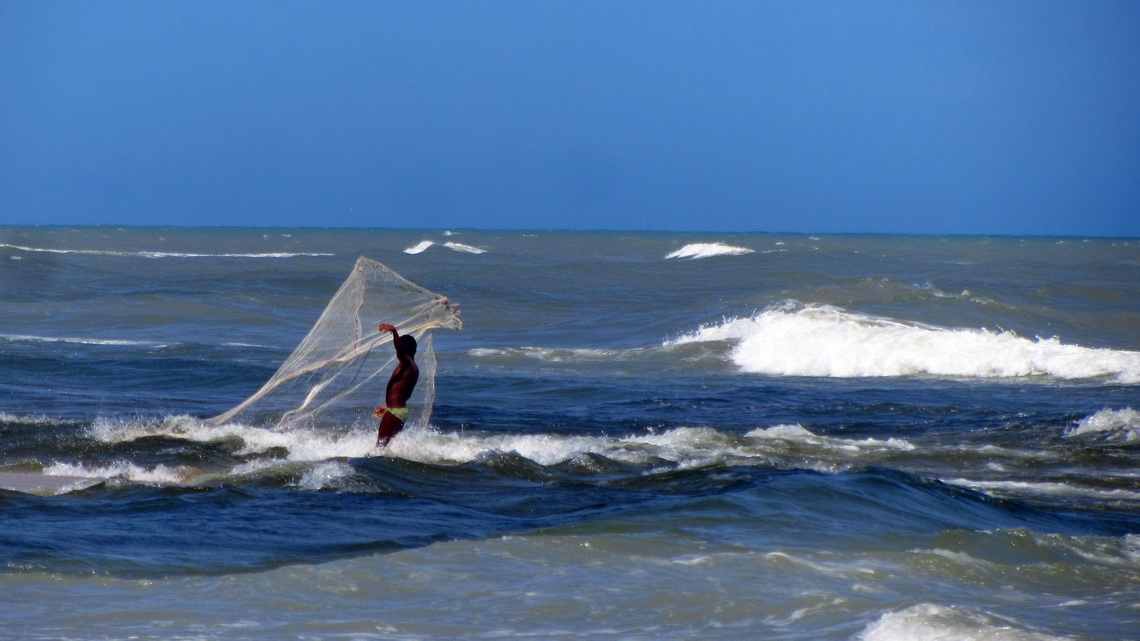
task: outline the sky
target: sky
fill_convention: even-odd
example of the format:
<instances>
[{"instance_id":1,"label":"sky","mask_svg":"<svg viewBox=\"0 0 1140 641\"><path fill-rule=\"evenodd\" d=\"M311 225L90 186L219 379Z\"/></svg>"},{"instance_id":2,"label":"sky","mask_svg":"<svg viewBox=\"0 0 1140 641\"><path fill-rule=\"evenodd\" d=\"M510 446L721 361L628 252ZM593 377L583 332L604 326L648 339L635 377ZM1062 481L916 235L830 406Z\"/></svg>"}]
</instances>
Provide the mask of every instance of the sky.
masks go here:
<instances>
[{"instance_id":1,"label":"sky","mask_svg":"<svg viewBox=\"0 0 1140 641\"><path fill-rule=\"evenodd\" d=\"M0 224L59 224L719 231L1043 235L1140 237L1140 1L972 1L672 0L296 1L75 1L0 0Z\"/></svg>"}]
</instances>

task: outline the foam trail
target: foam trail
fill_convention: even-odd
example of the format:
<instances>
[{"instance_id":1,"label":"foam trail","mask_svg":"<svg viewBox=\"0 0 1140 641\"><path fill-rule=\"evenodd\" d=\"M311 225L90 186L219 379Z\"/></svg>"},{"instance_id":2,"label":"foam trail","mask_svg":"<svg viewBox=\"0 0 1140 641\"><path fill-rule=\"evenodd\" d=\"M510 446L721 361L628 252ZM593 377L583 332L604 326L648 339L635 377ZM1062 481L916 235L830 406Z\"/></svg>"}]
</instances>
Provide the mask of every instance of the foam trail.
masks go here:
<instances>
[{"instance_id":1,"label":"foam trail","mask_svg":"<svg viewBox=\"0 0 1140 641\"><path fill-rule=\"evenodd\" d=\"M688 244L681 248L667 255L665 259L683 258L694 259L701 259L715 256L730 255L741 255L755 252L753 250L745 247L733 246L717 242L719 243L696 243Z\"/></svg>"},{"instance_id":2,"label":"foam trail","mask_svg":"<svg viewBox=\"0 0 1140 641\"><path fill-rule=\"evenodd\" d=\"M7 248L21 251L64 254L95 255L153 258L281 258L304 257L320 257L335 256L330 253L288 252L246 253L190 253L147 251L124 252L105 250L96 250L41 248L23 246L0 243L0 248Z\"/></svg>"},{"instance_id":3,"label":"foam trail","mask_svg":"<svg viewBox=\"0 0 1140 641\"><path fill-rule=\"evenodd\" d=\"M0 340L19 342L59 342L77 344L108 346L134 346L154 348L167 348L170 344L118 339L96 339L72 337L51 337L28 335L12 335L0 334Z\"/></svg>"},{"instance_id":4,"label":"foam trail","mask_svg":"<svg viewBox=\"0 0 1140 641\"><path fill-rule=\"evenodd\" d=\"M733 318L668 342L665 347L689 343L724 341L736 342L729 356L743 372L787 376L874 377L927 375L979 378L1016 377L1046 375L1064 379L1113 377L1117 383L1140 384L1140 352L1085 347L1063 344L1057 338L1029 340L1010 332L979 329L948 329L859 314L831 306L788 304L768 309L749 318Z\"/></svg>"}]
</instances>

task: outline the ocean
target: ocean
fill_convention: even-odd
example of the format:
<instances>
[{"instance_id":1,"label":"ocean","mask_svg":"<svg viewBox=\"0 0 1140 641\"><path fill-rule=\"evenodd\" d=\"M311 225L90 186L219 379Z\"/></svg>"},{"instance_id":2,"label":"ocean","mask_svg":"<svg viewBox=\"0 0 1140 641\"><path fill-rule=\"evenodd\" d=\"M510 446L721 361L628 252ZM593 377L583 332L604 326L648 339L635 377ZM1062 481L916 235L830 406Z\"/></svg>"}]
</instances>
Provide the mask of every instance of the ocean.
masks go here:
<instances>
[{"instance_id":1,"label":"ocean","mask_svg":"<svg viewBox=\"0 0 1140 641\"><path fill-rule=\"evenodd\" d=\"M1051 641L1140 639L1140 239L442 230L56 227L0 227L0 488L0 635L5 639L691 639ZM361 255L460 305L464 328L434 331L436 397L431 421L378 450L370 406L359 417L292 428L206 423L258 390L303 338Z\"/></svg>"}]
</instances>

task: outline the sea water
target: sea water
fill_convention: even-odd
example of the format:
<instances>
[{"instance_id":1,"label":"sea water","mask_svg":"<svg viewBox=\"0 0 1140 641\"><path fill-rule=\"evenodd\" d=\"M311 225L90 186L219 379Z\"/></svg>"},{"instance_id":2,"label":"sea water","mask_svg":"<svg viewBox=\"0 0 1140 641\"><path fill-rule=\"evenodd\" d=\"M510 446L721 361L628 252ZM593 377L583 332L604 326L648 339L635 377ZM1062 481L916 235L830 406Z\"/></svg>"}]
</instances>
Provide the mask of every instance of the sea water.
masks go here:
<instances>
[{"instance_id":1,"label":"sea water","mask_svg":"<svg viewBox=\"0 0 1140 641\"><path fill-rule=\"evenodd\" d=\"M0 227L0 476L53 480L32 491L0 490L0 628L5 639L436 639L444 638L912 640L1140 639L1140 241L1133 239L462 231ZM361 254L460 304L465 329L436 332L437 398L431 428L406 432L379 450L368 407L353 424L323 423L300 430L202 422L253 394L300 341Z\"/></svg>"}]
</instances>

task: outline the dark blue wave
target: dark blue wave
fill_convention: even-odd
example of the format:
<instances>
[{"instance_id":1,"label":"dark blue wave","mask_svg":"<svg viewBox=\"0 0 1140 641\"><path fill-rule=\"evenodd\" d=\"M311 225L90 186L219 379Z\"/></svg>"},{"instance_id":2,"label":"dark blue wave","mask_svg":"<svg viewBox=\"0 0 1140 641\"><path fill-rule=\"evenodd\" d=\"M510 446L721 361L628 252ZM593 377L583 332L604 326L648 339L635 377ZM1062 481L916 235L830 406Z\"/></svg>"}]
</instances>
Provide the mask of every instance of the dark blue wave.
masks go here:
<instances>
[{"instance_id":1,"label":"dark blue wave","mask_svg":"<svg viewBox=\"0 0 1140 641\"><path fill-rule=\"evenodd\" d=\"M40 497L0 491L0 562L9 573L29 570L145 576L255 571L297 563L311 563L426 545L444 540L475 539L547 529L587 533L608 529L659 534L673 529L705 531L705 536L763 548L789 548L808 540L831 549L855 545L917 545L946 531L1021 528L1044 532L1111 535L1140 531L1140 518L1106 520L1087 513L1049 511L884 469L830 475L813 472L730 467L631 474L615 463L602 472L567 466L543 467L516 455L503 454L486 461L457 466L432 465L396 459L353 459L354 491L303 491L281 486L288 478L197 488L102 485L64 496Z\"/></svg>"}]
</instances>

